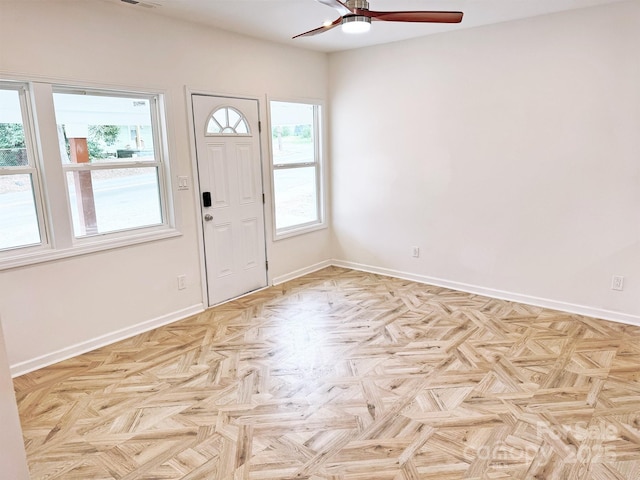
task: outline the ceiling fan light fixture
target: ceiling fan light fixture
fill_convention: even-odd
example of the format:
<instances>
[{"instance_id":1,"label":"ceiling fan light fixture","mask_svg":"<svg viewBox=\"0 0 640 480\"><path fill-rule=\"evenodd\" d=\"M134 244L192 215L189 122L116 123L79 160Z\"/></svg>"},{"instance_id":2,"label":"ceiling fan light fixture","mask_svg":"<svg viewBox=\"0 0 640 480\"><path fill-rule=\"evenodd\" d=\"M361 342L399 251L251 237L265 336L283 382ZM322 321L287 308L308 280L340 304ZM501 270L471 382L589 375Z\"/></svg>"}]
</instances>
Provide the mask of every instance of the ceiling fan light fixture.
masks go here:
<instances>
[{"instance_id":1,"label":"ceiling fan light fixture","mask_svg":"<svg viewBox=\"0 0 640 480\"><path fill-rule=\"evenodd\" d=\"M352 16L347 16L342 19L342 31L351 34L364 33L369 31L371 27L371 19L368 17L360 15L354 15Z\"/></svg>"}]
</instances>

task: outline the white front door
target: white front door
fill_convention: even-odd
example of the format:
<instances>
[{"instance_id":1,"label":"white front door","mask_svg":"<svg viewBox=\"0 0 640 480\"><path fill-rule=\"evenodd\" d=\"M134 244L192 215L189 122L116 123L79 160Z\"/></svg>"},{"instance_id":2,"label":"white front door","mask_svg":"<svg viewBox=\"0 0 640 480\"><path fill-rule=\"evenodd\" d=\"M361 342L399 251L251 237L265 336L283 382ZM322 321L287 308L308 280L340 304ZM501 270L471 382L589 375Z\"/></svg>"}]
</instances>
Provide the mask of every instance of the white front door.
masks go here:
<instances>
[{"instance_id":1,"label":"white front door","mask_svg":"<svg viewBox=\"0 0 640 480\"><path fill-rule=\"evenodd\" d=\"M267 285L263 197L259 129L258 100L199 95L193 94L192 98L201 207L203 225L206 271L209 307Z\"/></svg>"}]
</instances>

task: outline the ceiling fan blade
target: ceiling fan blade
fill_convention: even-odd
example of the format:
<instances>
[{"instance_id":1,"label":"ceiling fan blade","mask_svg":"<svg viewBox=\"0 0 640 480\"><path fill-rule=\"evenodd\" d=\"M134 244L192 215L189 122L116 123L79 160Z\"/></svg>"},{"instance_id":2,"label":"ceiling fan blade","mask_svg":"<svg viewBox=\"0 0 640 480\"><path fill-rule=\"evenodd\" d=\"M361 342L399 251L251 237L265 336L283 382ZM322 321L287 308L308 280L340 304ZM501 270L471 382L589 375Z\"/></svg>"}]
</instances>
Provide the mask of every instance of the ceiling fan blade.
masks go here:
<instances>
[{"instance_id":1,"label":"ceiling fan blade","mask_svg":"<svg viewBox=\"0 0 640 480\"><path fill-rule=\"evenodd\" d=\"M316 0L318 2L331 7L339 11L340 15L346 15L354 12L346 4L338 0Z\"/></svg>"},{"instance_id":2,"label":"ceiling fan blade","mask_svg":"<svg viewBox=\"0 0 640 480\"><path fill-rule=\"evenodd\" d=\"M301 37L311 36L319 34L328 31L342 23L342 17L339 17L330 24L328 25L324 25L315 29L297 35L293 37L293 39Z\"/></svg>"},{"instance_id":3,"label":"ceiling fan blade","mask_svg":"<svg viewBox=\"0 0 640 480\"><path fill-rule=\"evenodd\" d=\"M463 12L445 11L406 11L384 12L379 12L367 10L356 9L355 14L369 17L374 20L404 22L417 22L440 23L460 23L463 16Z\"/></svg>"}]
</instances>

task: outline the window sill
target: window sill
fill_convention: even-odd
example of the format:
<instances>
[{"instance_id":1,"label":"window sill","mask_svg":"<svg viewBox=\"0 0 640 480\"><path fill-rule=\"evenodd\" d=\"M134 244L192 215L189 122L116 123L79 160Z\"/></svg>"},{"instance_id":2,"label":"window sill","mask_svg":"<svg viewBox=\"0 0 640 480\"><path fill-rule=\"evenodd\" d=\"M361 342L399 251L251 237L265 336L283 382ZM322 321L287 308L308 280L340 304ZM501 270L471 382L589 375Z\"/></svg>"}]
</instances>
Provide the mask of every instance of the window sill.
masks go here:
<instances>
[{"instance_id":1,"label":"window sill","mask_svg":"<svg viewBox=\"0 0 640 480\"><path fill-rule=\"evenodd\" d=\"M309 226L305 226L289 229L291 230L285 230L280 233L275 233L273 239L274 241L278 241L296 236L305 234L324 229L328 228L328 224L325 222L321 223L315 224Z\"/></svg>"},{"instance_id":2,"label":"window sill","mask_svg":"<svg viewBox=\"0 0 640 480\"><path fill-rule=\"evenodd\" d=\"M40 250L36 252L14 255L0 259L0 271L62 259L98 252L130 246L154 241L177 237L183 235L180 231L173 229L164 229L161 231L147 232L119 238L112 238L99 240L87 241L69 248L56 250L52 249Z\"/></svg>"}]
</instances>

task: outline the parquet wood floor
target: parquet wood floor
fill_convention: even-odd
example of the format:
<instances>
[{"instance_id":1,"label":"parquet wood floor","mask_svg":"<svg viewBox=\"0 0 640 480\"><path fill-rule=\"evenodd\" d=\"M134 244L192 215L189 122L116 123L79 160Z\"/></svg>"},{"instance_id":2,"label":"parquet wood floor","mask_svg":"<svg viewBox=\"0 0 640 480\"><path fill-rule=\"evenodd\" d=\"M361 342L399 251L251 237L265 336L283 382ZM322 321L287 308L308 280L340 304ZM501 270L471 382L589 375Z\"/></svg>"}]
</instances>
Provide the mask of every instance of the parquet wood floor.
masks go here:
<instances>
[{"instance_id":1,"label":"parquet wood floor","mask_svg":"<svg viewBox=\"0 0 640 480\"><path fill-rule=\"evenodd\" d=\"M397 480L434 479L594 479L599 480L640 479L640 328L360 272L330 268L217 307L201 314L14 379L31 473L34 480L230 479Z\"/></svg>"}]
</instances>

